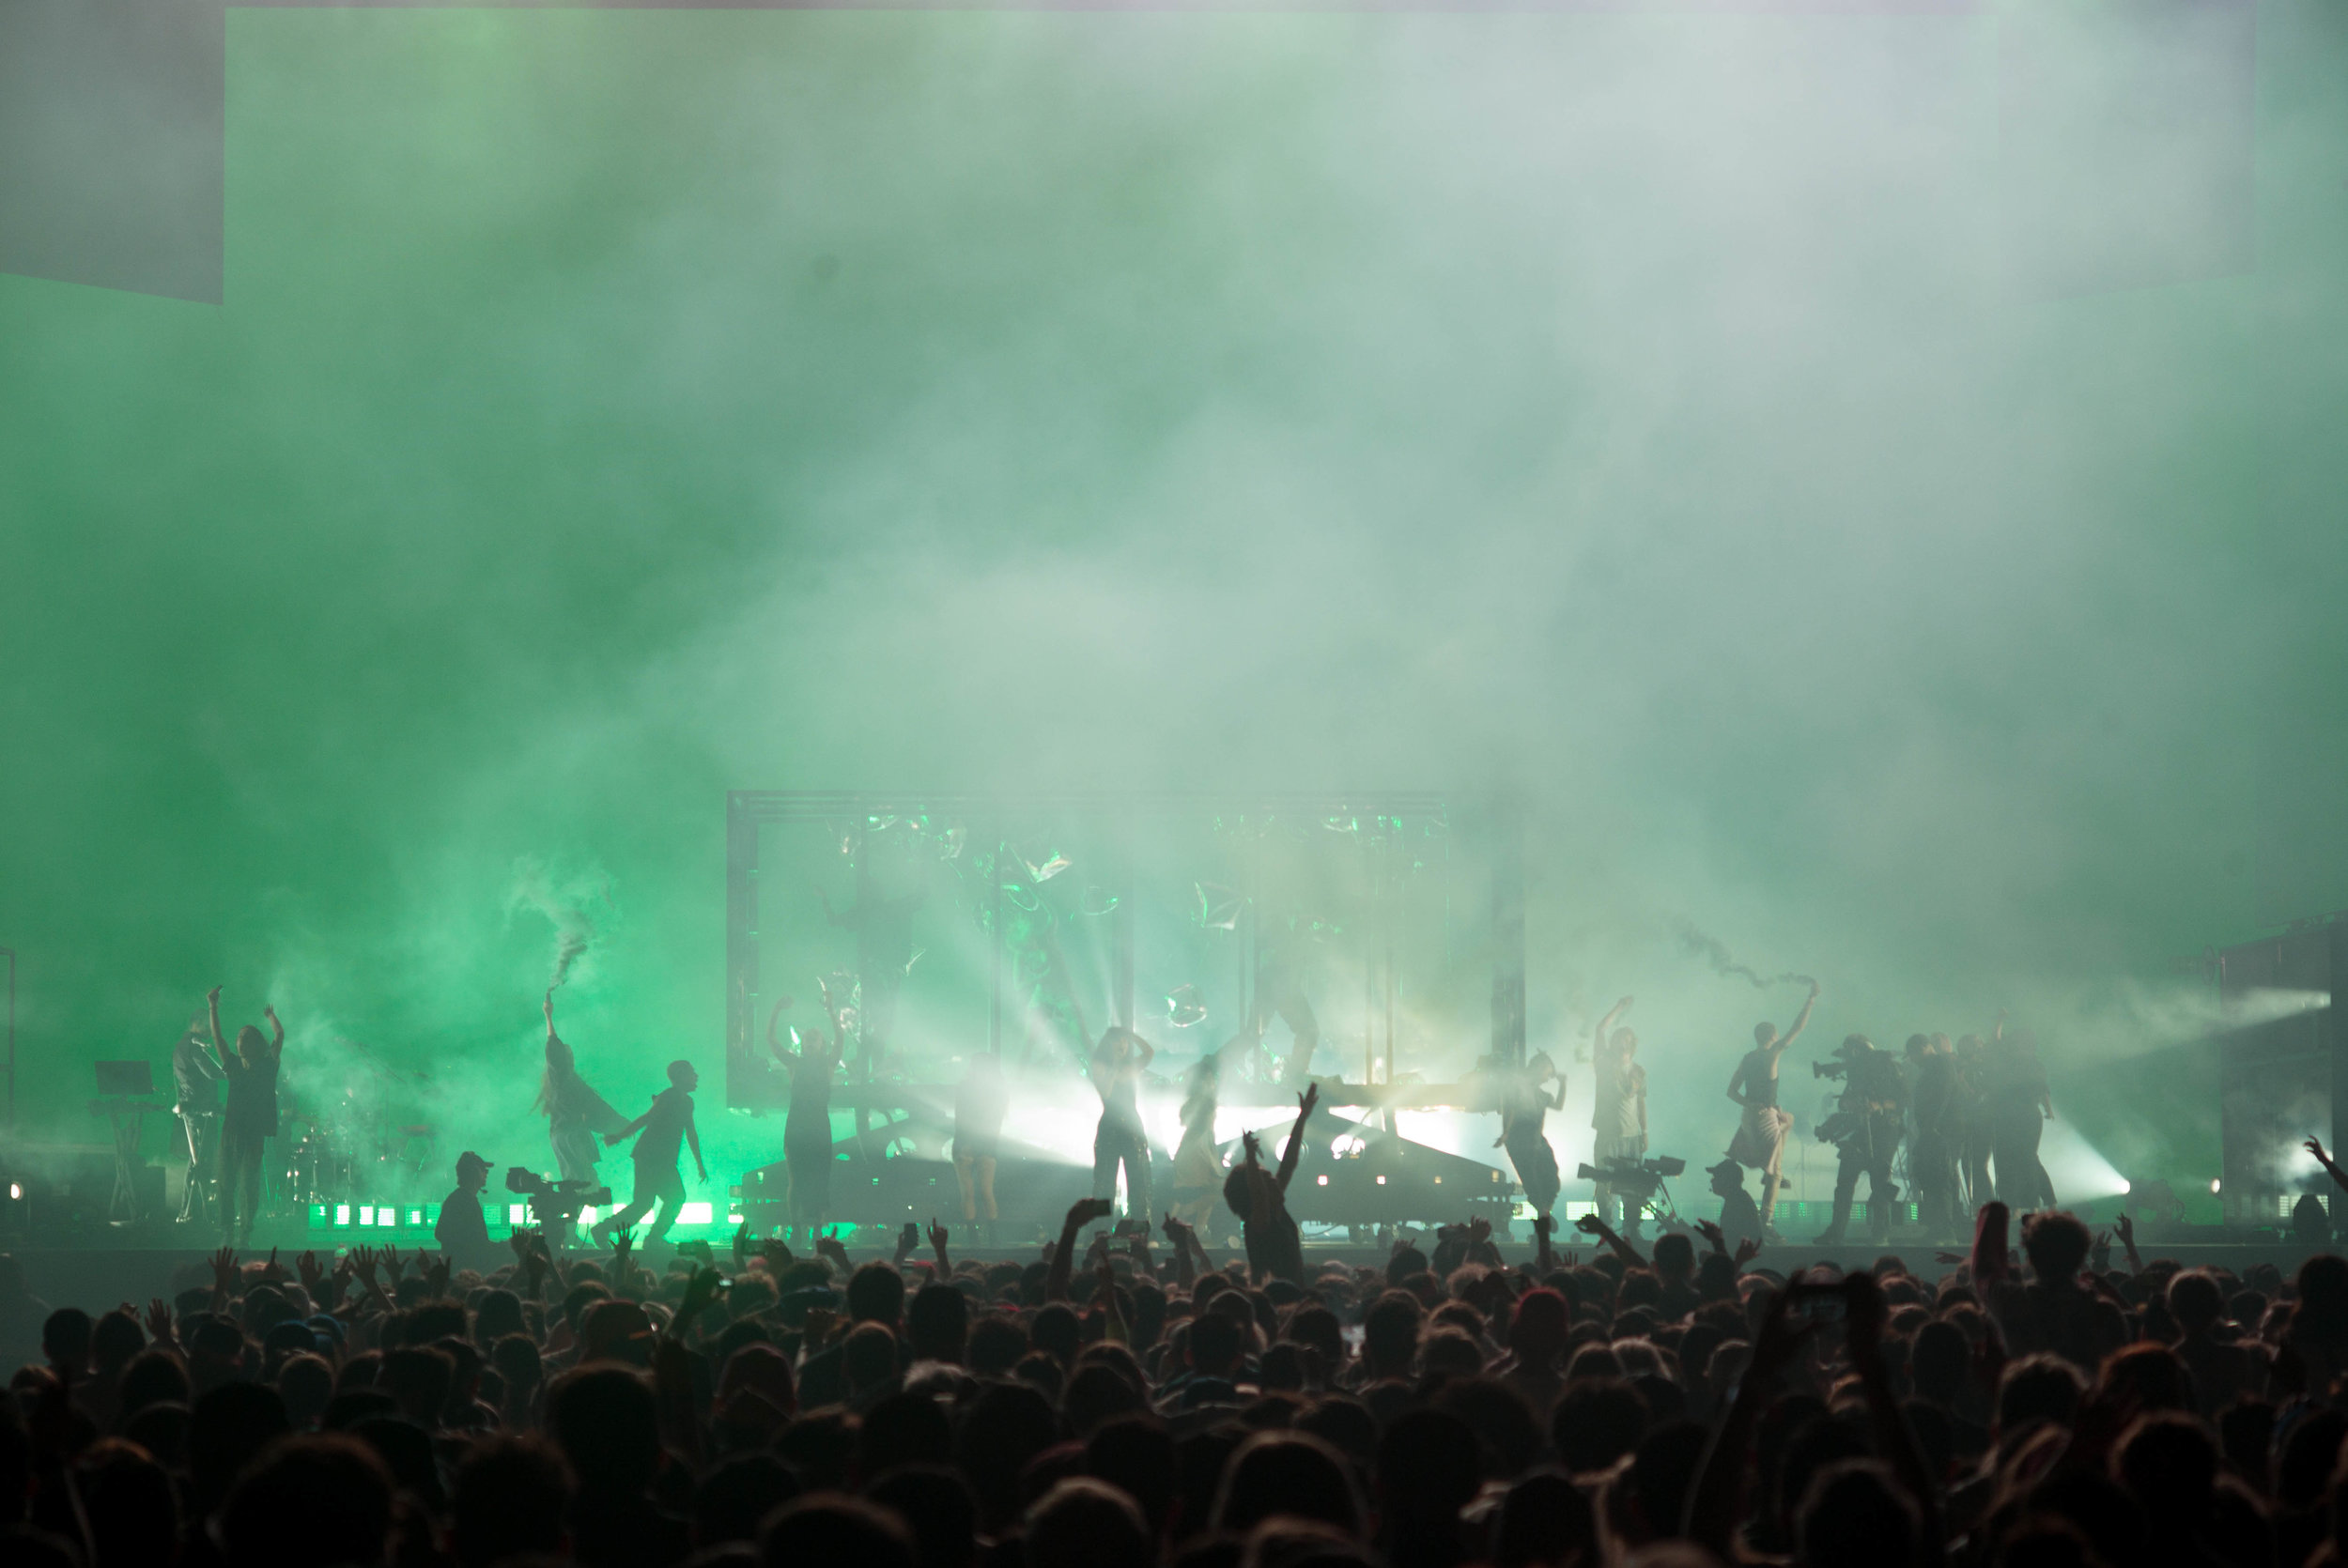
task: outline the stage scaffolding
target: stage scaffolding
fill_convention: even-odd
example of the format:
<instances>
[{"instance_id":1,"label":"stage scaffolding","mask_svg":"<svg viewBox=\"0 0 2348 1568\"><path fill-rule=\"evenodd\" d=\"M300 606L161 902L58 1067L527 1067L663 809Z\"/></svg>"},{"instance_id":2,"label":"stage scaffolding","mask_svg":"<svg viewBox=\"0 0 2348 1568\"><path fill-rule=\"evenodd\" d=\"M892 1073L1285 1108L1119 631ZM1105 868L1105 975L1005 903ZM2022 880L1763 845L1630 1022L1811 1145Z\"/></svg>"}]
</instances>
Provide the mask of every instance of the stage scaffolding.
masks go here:
<instances>
[{"instance_id":1,"label":"stage scaffolding","mask_svg":"<svg viewBox=\"0 0 2348 1568\"><path fill-rule=\"evenodd\" d=\"M1521 814L1506 798L1397 791L1229 794L1189 792L988 794L889 791L735 791L727 796L727 1098L730 1108L756 1114L782 1108L761 1059L761 1005L783 988L761 985L762 836L769 827L817 829L838 836L854 870L859 909L878 896L862 837L902 822L961 836L956 853L982 857L994 914L985 928L986 1049L1003 1053L1007 1018L1020 1004L1006 993L1002 856L1015 836L1078 825L1104 843L1131 847L1157 822L1251 825L1260 836L1272 824L1341 828L1353 835L1366 893L1354 911L1363 992L1358 1036L1321 1038L1342 1063L1342 1084L1321 1071L1324 1104L1398 1108L1464 1105L1469 1092L1464 1086L1419 1082L1412 1063L1398 1059L1398 936L1411 873L1406 827L1437 823L1450 845L1467 841L1481 850L1489 886L1490 1053L1504 1064L1521 1064L1525 1053L1525 963L1523 847ZM1105 876L1113 901L1106 915L1111 1021L1136 1028L1132 854L1111 849ZM939 1086L852 1076L833 1093L833 1104L866 1115L938 1102ZM1256 1009L1261 885L1241 888L1243 912L1235 926L1243 1010ZM1278 1103L1294 1086L1262 1085L1260 1103ZM1226 1081L1225 1101L1245 1103L1247 1089Z\"/></svg>"}]
</instances>

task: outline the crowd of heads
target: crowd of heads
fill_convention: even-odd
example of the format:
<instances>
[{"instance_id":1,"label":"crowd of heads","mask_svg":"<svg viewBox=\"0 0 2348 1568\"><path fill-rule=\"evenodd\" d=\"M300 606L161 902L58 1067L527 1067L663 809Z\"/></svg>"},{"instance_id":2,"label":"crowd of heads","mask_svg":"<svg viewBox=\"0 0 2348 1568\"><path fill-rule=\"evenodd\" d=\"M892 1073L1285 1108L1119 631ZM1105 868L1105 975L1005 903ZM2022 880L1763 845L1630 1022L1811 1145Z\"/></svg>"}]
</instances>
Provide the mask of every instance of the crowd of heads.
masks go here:
<instances>
[{"instance_id":1,"label":"crowd of heads","mask_svg":"<svg viewBox=\"0 0 2348 1568\"><path fill-rule=\"evenodd\" d=\"M1848 1275L1764 1255L1750 1264L1682 1234L1579 1255L1497 1245L1483 1227L1460 1226L1293 1281L1167 1264L1130 1237L1075 1259L866 1258L740 1243L731 1261L607 1253L556 1259L524 1237L513 1262L485 1274L360 1251L333 1260L218 1259L144 1309L43 1305L14 1263L0 1261L0 1330L34 1333L0 1422L0 1560L68 1568L218 1562L226 1568L847 1563L858 1568L1414 1568L1784 1560L1807 1565L2305 1564L2348 1528L2348 1488L2334 1485L2348 1418L2332 1401L2348 1363L2348 1262L2327 1254L2235 1272L2124 1257L2066 1213L2031 1215L2010 1251L2003 1211L1990 1205L1971 1254L1918 1274L1889 1256Z\"/></svg>"}]
</instances>

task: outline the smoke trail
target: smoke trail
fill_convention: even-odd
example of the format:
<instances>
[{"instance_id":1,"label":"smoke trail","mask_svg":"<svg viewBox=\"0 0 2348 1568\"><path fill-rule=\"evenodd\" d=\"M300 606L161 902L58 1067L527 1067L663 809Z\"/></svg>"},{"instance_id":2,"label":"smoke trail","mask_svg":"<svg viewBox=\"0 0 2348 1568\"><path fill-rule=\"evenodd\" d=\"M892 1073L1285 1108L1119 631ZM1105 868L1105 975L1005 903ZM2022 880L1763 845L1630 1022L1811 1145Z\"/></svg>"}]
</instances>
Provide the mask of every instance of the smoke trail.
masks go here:
<instances>
[{"instance_id":1,"label":"smoke trail","mask_svg":"<svg viewBox=\"0 0 2348 1568\"><path fill-rule=\"evenodd\" d=\"M1756 989L1766 989L1772 984L1788 983L1815 985L1815 981L1809 976L1787 972L1766 977L1749 966L1735 960L1724 944L1704 932L1683 916L1676 921L1676 932L1686 951L1707 961L1717 975L1744 977Z\"/></svg>"},{"instance_id":2,"label":"smoke trail","mask_svg":"<svg viewBox=\"0 0 2348 1568\"><path fill-rule=\"evenodd\" d=\"M585 954L596 934L595 921L586 906L591 896L609 904L608 886L599 876L583 876L558 886L542 862L527 856L517 862L515 884L509 898L509 909L527 906L540 911L555 927L557 941L548 989L564 987L576 961Z\"/></svg>"}]
</instances>

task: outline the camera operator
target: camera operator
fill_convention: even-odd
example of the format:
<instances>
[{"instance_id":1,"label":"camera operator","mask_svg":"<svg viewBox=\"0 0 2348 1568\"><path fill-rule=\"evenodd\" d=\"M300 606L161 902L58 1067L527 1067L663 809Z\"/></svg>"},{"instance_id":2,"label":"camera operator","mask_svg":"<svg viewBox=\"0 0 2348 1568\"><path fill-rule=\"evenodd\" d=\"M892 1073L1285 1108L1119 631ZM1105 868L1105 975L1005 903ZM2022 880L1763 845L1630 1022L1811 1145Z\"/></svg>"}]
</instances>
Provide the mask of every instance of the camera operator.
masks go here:
<instances>
[{"instance_id":1,"label":"camera operator","mask_svg":"<svg viewBox=\"0 0 2348 1568\"><path fill-rule=\"evenodd\" d=\"M1843 1242L1860 1174L1869 1176L1870 1237L1877 1242L1889 1240L1899 1192L1890 1175L1902 1135L1903 1110L1908 1095L1897 1060L1861 1035L1851 1035L1835 1049L1836 1063L1813 1063L1815 1075L1845 1079L1837 1112L1818 1126L1815 1136L1837 1146L1838 1167L1831 1223L1817 1238L1818 1245L1837 1245Z\"/></svg>"}]
</instances>

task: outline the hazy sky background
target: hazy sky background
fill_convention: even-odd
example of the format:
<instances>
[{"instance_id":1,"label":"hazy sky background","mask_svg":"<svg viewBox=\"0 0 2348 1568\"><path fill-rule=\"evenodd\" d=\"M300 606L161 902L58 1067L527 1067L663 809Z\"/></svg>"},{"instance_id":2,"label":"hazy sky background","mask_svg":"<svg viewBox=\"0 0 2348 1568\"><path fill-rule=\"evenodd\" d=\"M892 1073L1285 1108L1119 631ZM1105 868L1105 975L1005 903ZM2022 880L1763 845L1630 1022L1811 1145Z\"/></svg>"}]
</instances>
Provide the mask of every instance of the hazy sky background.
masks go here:
<instances>
[{"instance_id":1,"label":"hazy sky background","mask_svg":"<svg viewBox=\"0 0 2348 1568\"><path fill-rule=\"evenodd\" d=\"M2001 48L2061 72L2110 54L2091 12L2058 38L1999 19L489 11L232 11L224 307L0 277L0 499L8 536L0 644L0 941L18 947L25 1112L79 1136L90 1059L162 1053L209 983L239 1020L272 997L306 1053L340 1033L439 1071L452 1128L517 1160L544 1153L526 1111L551 927L512 896L525 861L609 899L565 1005L584 1063L615 1101L641 1099L671 1055L722 1060L722 796L729 788L1521 788L1534 804L1530 1002L1537 1044L1636 991L1661 1146L1706 1154L1729 1130L1718 1087L1754 1019L1792 1011L1691 961L1671 932L1687 916L1756 965L1826 980L1817 1038L1984 1028L2000 1005L2038 1026L2081 1119L2144 1160L2215 1163L2216 1122L2103 1067L2196 1032L2205 1015L2165 961L2343 900L2336 826L2312 858L2271 824L2327 818L2306 762L2340 749L2324 446L2338 392L2309 366L2342 200L2306 18L2263 35L2259 188L2314 170L2258 210L2225 169L2250 108L2190 33L2129 41L2158 114L2030 117ZM772 1123L715 1135L725 1168L772 1157Z\"/></svg>"}]
</instances>

